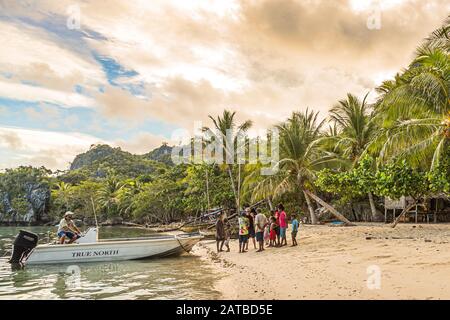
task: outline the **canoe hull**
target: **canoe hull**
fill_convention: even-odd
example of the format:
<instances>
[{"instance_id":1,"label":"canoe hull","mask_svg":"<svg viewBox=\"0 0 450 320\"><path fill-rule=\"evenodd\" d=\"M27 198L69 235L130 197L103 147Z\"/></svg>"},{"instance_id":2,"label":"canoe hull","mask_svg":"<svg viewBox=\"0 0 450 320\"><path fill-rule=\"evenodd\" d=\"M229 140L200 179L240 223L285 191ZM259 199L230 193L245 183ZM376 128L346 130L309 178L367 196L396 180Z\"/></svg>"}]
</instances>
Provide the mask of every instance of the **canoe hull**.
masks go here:
<instances>
[{"instance_id":1,"label":"canoe hull","mask_svg":"<svg viewBox=\"0 0 450 320\"><path fill-rule=\"evenodd\" d=\"M119 241L102 241L95 243L91 243L59 245L41 245L36 247L29 256L25 262L26 265L43 264L69 263L73 264L91 262L118 261L125 260L132 260L172 256L179 255L190 251L195 244L204 237L200 235L187 237L166 237L162 238L137 240Z\"/></svg>"}]
</instances>

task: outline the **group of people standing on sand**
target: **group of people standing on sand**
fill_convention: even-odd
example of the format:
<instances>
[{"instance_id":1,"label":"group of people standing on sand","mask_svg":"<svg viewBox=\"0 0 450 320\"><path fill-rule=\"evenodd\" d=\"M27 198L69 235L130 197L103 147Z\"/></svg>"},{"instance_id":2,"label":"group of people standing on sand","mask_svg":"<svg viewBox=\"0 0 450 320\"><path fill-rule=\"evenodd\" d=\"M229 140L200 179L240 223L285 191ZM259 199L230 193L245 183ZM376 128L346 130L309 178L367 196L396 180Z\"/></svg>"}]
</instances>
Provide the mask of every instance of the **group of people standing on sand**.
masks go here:
<instances>
[{"instance_id":1,"label":"group of people standing on sand","mask_svg":"<svg viewBox=\"0 0 450 320\"><path fill-rule=\"evenodd\" d=\"M276 210L272 211L269 218L258 209L248 207L243 211L238 219L239 229L239 253L247 252L250 240L253 242L254 249L258 252L264 251L264 247L281 247L287 245L287 240L288 218L284 208L283 204L279 204ZM217 252L222 252L225 245L227 252L231 251L229 245L231 237L231 225L223 212L220 214L216 223L216 238ZM295 214L291 214L291 230L292 246L297 246L296 238L299 226L299 222Z\"/></svg>"}]
</instances>

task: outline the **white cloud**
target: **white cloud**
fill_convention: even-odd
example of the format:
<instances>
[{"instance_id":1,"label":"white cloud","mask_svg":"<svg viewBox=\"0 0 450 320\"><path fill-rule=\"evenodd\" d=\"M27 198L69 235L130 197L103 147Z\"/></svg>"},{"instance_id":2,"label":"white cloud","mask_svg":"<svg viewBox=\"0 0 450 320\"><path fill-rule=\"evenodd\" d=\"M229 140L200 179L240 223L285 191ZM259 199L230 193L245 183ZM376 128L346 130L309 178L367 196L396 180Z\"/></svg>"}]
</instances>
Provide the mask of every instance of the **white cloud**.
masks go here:
<instances>
[{"instance_id":1,"label":"white cloud","mask_svg":"<svg viewBox=\"0 0 450 320\"><path fill-rule=\"evenodd\" d=\"M86 48L73 48L69 42L59 39L60 43L43 30L14 22L0 22L0 37L3 41L0 56L0 71L17 73L12 79L0 81L0 96L29 101L44 101L66 106L86 106L98 109L102 116L119 122L127 129L146 120L158 120L191 129L194 121L208 121L207 116L220 114L224 108L235 110L240 120L252 119L257 127L265 127L281 121L294 110L303 110L307 107L321 111L322 118L333 104L350 92L361 97L385 79L409 64L415 48L448 14L448 1L442 0L379 0L382 10L382 29L374 31L368 29L366 23L373 0L313 0L207 1L139 1L133 2L112 0L108 1L78 1L81 11L81 32L92 30L104 36L102 40L94 38L84 39ZM111 58L128 70L134 70L140 74L130 79L124 77L115 80L122 85L145 84L138 97L116 86L109 85L99 63L92 59L92 50ZM33 1L33 8L27 8L14 3L15 10L9 9L10 17L19 14L39 22L54 16L63 17L73 0ZM135 152L147 152L147 146L165 139L157 136L138 134L130 141L120 140L116 143ZM92 98L69 91L78 80L91 94ZM22 84L20 80L36 81L41 87ZM92 132L104 130L99 121L92 126ZM77 119L73 117L65 122L69 126L76 124ZM93 89L100 85L106 89L102 92Z\"/></svg>"},{"instance_id":2,"label":"white cloud","mask_svg":"<svg viewBox=\"0 0 450 320\"><path fill-rule=\"evenodd\" d=\"M0 132L0 144L4 144L9 148L13 150L21 149L22 145L22 141L18 134L15 132L8 131L10 132Z\"/></svg>"},{"instance_id":3,"label":"white cloud","mask_svg":"<svg viewBox=\"0 0 450 320\"><path fill-rule=\"evenodd\" d=\"M357 12L371 10L375 8L378 8L382 10L387 10L404 3L409 1L411 0L349 0L349 1L351 8Z\"/></svg>"},{"instance_id":4,"label":"white cloud","mask_svg":"<svg viewBox=\"0 0 450 320\"><path fill-rule=\"evenodd\" d=\"M106 94L97 94L97 100L104 115L130 121L151 118L189 128L195 120L205 120L208 114L220 114L223 108L234 109L242 119L252 119L260 127L282 120L293 111L308 107L321 111L322 118L333 104L350 92L362 97L380 83L380 74L392 76L391 70L399 70L409 64L415 48L426 35L441 24L447 14L444 0L432 0L427 4L419 0L381 0L382 18L382 30L372 31L368 29L366 23L372 1L326 0L304 1L291 0L281 1L266 0L262 1L239 1L221 2L222 10L217 11L206 8L201 1L182 1L140 2L136 5L127 6L122 0L107 6L100 2L86 3L82 8L87 26L102 33L112 40L105 42L90 41L98 51L113 57L128 68L140 72L138 78L147 83L149 99L137 99L126 92L107 87Z\"/></svg>"},{"instance_id":5,"label":"white cloud","mask_svg":"<svg viewBox=\"0 0 450 320\"><path fill-rule=\"evenodd\" d=\"M11 99L35 102L36 101L52 103L67 107L95 107L95 101L89 97L74 92L74 85L81 85L89 92L98 90L98 86L107 81L100 65L95 61L91 55L78 53L78 48L72 48L66 44L60 43L43 30L23 24L17 24L13 22L0 21L0 39L2 39L0 58L0 72L9 74L10 78L3 78L0 82L0 97Z\"/></svg>"},{"instance_id":6,"label":"white cloud","mask_svg":"<svg viewBox=\"0 0 450 320\"><path fill-rule=\"evenodd\" d=\"M22 165L45 166L51 169L67 169L70 163L76 155L87 150L93 144L106 142L96 137L79 133L69 133L35 130L21 128L7 127L0 127L0 147L3 151L4 155L0 158L0 169Z\"/></svg>"},{"instance_id":7,"label":"white cloud","mask_svg":"<svg viewBox=\"0 0 450 320\"><path fill-rule=\"evenodd\" d=\"M95 101L91 98L85 96L74 92L70 93L20 83L0 81L0 97L31 102L44 102L56 104L65 107L95 107Z\"/></svg>"},{"instance_id":8,"label":"white cloud","mask_svg":"<svg viewBox=\"0 0 450 320\"><path fill-rule=\"evenodd\" d=\"M174 143L169 139L161 135L156 135L144 132L142 132L127 140L122 140L120 139L114 142L114 145L118 146L125 150L135 154L143 154L148 152L160 146L164 141L170 145Z\"/></svg>"},{"instance_id":9,"label":"white cloud","mask_svg":"<svg viewBox=\"0 0 450 320\"><path fill-rule=\"evenodd\" d=\"M21 165L44 166L51 169L68 169L71 161L79 154L85 152L94 144L105 143L115 147L116 146L135 154L141 154L146 153L166 142L170 145L172 141L166 137L145 132L141 132L127 140L123 139L118 139L114 141L108 141L89 135L78 133L69 133L28 129L12 127L0 127L0 169L12 167L16 167Z\"/></svg>"},{"instance_id":10,"label":"white cloud","mask_svg":"<svg viewBox=\"0 0 450 320\"><path fill-rule=\"evenodd\" d=\"M14 73L19 72L25 68L40 65L48 65L51 71L62 78L70 76L74 74L81 74L83 78L89 83L100 82L104 80L104 76L100 68L91 57L82 57L73 50L57 44L42 30L24 25L19 27L13 24L0 21L0 39L2 39L2 48L0 56L0 70ZM24 80L37 80L35 79L21 79Z\"/></svg>"}]
</instances>

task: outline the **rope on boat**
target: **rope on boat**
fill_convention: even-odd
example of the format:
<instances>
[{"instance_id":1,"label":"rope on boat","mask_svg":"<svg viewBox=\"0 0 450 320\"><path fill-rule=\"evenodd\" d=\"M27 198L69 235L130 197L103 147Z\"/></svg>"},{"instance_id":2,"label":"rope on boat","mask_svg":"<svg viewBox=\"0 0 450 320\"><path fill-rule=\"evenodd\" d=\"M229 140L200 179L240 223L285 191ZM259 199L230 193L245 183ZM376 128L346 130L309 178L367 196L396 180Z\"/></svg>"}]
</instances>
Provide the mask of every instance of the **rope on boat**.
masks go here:
<instances>
[{"instance_id":1,"label":"rope on boat","mask_svg":"<svg viewBox=\"0 0 450 320\"><path fill-rule=\"evenodd\" d=\"M178 242L181 248L187 253L189 253L189 252L182 244L177 235L175 235L175 238Z\"/></svg>"}]
</instances>

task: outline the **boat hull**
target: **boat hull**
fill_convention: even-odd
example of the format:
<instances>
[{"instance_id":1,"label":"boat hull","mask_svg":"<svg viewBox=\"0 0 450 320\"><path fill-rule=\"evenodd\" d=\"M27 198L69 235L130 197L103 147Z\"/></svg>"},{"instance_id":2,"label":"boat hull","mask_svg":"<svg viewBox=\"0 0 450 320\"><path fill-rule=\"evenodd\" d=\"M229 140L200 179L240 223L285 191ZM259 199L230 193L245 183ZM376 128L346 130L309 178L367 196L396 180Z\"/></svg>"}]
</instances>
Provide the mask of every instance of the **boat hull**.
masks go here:
<instances>
[{"instance_id":1,"label":"boat hull","mask_svg":"<svg viewBox=\"0 0 450 320\"><path fill-rule=\"evenodd\" d=\"M59 245L39 245L34 249L25 262L26 265L43 264L69 263L73 264L91 262L118 261L125 260L134 260L170 256L179 255L190 251L195 244L204 237L200 235L185 237L166 237L137 240L132 240L102 241L95 243L90 243Z\"/></svg>"}]
</instances>

